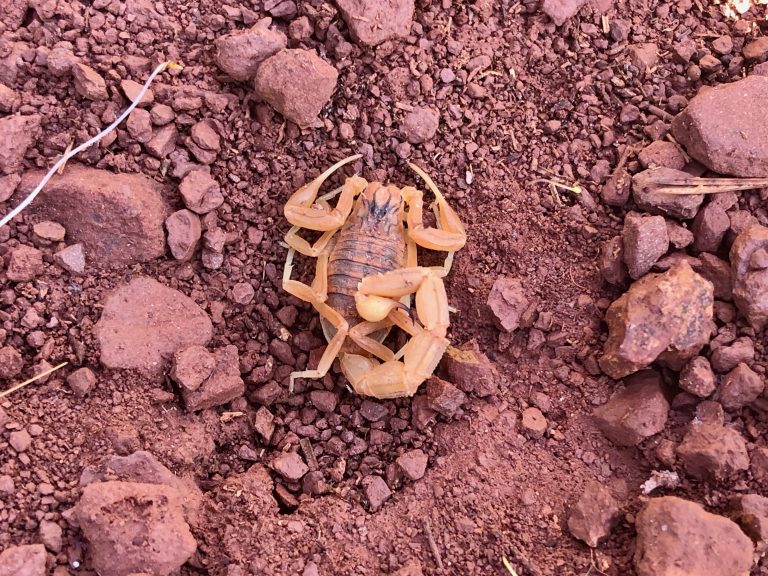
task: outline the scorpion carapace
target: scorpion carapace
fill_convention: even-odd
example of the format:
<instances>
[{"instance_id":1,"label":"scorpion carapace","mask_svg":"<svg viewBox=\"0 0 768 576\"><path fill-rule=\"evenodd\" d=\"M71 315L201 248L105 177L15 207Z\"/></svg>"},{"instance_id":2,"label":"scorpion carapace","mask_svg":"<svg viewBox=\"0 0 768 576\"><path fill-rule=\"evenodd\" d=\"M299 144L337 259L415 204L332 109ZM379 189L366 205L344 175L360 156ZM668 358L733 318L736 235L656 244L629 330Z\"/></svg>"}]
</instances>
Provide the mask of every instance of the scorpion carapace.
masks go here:
<instances>
[{"instance_id":1,"label":"scorpion carapace","mask_svg":"<svg viewBox=\"0 0 768 576\"><path fill-rule=\"evenodd\" d=\"M423 194L415 188L369 183L358 176L349 177L339 190L318 198L319 190L325 180L338 168L361 157L357 155L343 160L294 193L285 206L285 216L293 226L284 239L290 247L283 278L283 287L289 293L312 304L321 316L324 332L329 343L316 369L291 373L291 390L295 378L321 378L327 373L336 357L340 357L343 372L357 393L382 398L389 398L413 395L423 381L431 376L448 345L449 306L442 278L448 273L454 252L462 248L467 240L464 226L432 180L418 167L408 164L427 184L435 196L436 228L423 225ZM311 286L291 279L292 261L295 252L317 258L315 278ZM418 266L416 246L448 252L445 266L433 268ZM392 326L398 326L411 337L397 354L382 344L383 338ZM302 227L323 233L313 245L297 234ZM411 295L415 295L416 323L407 310ZM328 201L339 195L335 208Z\"/></svg>"}]
</instances>

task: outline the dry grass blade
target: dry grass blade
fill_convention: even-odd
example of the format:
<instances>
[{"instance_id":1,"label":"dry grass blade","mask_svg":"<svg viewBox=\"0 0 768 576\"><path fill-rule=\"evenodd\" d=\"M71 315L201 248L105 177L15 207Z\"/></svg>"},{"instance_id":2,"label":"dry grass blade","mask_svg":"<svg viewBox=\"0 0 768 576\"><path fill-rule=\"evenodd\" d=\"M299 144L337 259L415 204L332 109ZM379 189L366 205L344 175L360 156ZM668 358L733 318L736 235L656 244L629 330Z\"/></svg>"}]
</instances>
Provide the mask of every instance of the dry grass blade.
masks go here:
<instances>
[{"instance_id":1,"label":"dry grass blade","mask_svg":"<svg viewBox=\"0 0 768 576\"><path fill-rule=\"evenodd\" d=\"M716 178L686 177L671 177L649 175L649 182L654 188L654 192L668 194L688 195L711 194L760 188L768 186L768 178Z\"/></svg>"},{"instance_id":2,"label":"dry grass blade","mask_svg":"<svg viewBox=\"0 0 768 576\"><path fill-rule=\"evenodd\" d=\"M64 362L43 372L31 378L4 391L0 392L0 399L1 399L22 388L62 368L68 364L68 362Z\"/></svg>"}]
</instances>

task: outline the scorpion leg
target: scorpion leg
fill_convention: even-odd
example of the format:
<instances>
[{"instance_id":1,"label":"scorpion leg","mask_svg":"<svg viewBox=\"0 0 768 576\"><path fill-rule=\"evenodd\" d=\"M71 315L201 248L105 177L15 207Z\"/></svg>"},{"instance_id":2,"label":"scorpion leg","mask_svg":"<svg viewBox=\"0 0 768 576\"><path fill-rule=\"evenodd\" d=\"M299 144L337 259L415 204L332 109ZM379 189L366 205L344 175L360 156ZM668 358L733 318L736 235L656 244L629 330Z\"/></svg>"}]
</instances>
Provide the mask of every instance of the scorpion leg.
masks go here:
<instances>
[{"instance_id":1,"label":"scorpion leg","mask_svg":"<svg viewBox=\"0 0 768 576\"><path fill-rule=\"evenodd\" d=\"M327 249L319 256L316 266L316 276L311 287L299 281L290 279L293 252L289 251L283 278L283 290L304 301L311 303L321 316L333 326L335 333L329 342L320 360L316 369L294 372L290 373L289 392L293 392L295 378L322 378L329 370L334 360L338 356L349 329L347 322L340 313L324 303L327 297L327 275L328 251Z\"/></svg>"}]
</instances>

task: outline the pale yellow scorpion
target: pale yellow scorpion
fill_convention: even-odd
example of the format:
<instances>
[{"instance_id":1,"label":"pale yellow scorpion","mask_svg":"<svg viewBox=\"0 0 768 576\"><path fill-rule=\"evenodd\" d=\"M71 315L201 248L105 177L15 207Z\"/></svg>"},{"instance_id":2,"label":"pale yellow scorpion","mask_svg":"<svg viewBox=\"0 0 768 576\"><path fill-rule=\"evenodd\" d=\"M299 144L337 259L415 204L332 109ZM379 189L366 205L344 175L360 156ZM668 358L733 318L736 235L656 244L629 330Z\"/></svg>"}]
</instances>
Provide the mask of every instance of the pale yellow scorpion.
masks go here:
<instances>
[{"instance_id":1,"label":"pale yellow scorpion","mask_svg":"<svg viewBox=\"0 0 768 576\"><path fill-rule=\"evenodd\" d=\"M392 398L413 395L423 381L431 377L449 344L446 337L450 309L443 280L450 269L454 253L466 244L466 234L463 224L430 177L414 164L408 164L426 183L435 196L436 227L426 227L423 222L423 193L412 186L400 187L367 181L359 176L348 177L340 189L318 198L321 185L340 167L359 158L355 155L340 161L292 194L284 208L285 217L293 226L284 238L289 248L283 278L283 290L302 300L311 303L320 315L322 327L328 343L316 369L293 372L290 376L290 390L296 378L321 378L327 373L336 357L340 357L341 370L357 393L380 398ZM294 252L317 258L315 276L311 286L291 278ZM442 268L418 266L416 246L449 253ZM392 326L398 326L411 337L397 353L381 344ZM312 245L298 234L301 228L323 233ZM411 294L415 294L416 321L408 308ZM334 208L327 202L338 195L338 200Z\"/></svg>"}]
</instances>

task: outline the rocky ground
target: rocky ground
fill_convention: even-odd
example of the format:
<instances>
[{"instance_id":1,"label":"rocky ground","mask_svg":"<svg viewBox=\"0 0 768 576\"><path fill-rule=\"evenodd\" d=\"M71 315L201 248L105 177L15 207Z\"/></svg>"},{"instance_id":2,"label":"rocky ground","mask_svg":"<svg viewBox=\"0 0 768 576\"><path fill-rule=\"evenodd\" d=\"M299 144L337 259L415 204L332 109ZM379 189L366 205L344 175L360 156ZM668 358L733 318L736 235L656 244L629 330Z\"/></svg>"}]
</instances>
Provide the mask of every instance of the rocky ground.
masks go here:
<instances>
[{"instance_id":1,"label":"rocky ground","mask_svg":"<svg viewBox=\"0 0 768 576\"><path fill-rule=\"evenodd\" d=\"M0 575L336 574L701 575L767 574L768 391L768 180L713 194L674 195L658 189L670 178L768 178L768 22L765 3L638 0L317 1L252 0L249 4L134 0L0 0L0 215L16 206L68 146L85 141L119 116L156 65L171 59L184 67L163 72L124 125L68 163L23 215L0 229L0 391L64 362L64 368L0 399ZM288 225L281 210L291 192L343 157L363 154L331 180L329 190L352 174L399 184L420 184L405 163L412 160L432 175L467 226L469 238L446 281L452 313L451 347L436 373L413 398L379 402L350 394L337 367L321 381L301 380L289 394L288 374L316 364L325 345L316 312L280 289ZM313 262L303 259L295 274L309 280Z\"/></svg>"}]
</instances>

